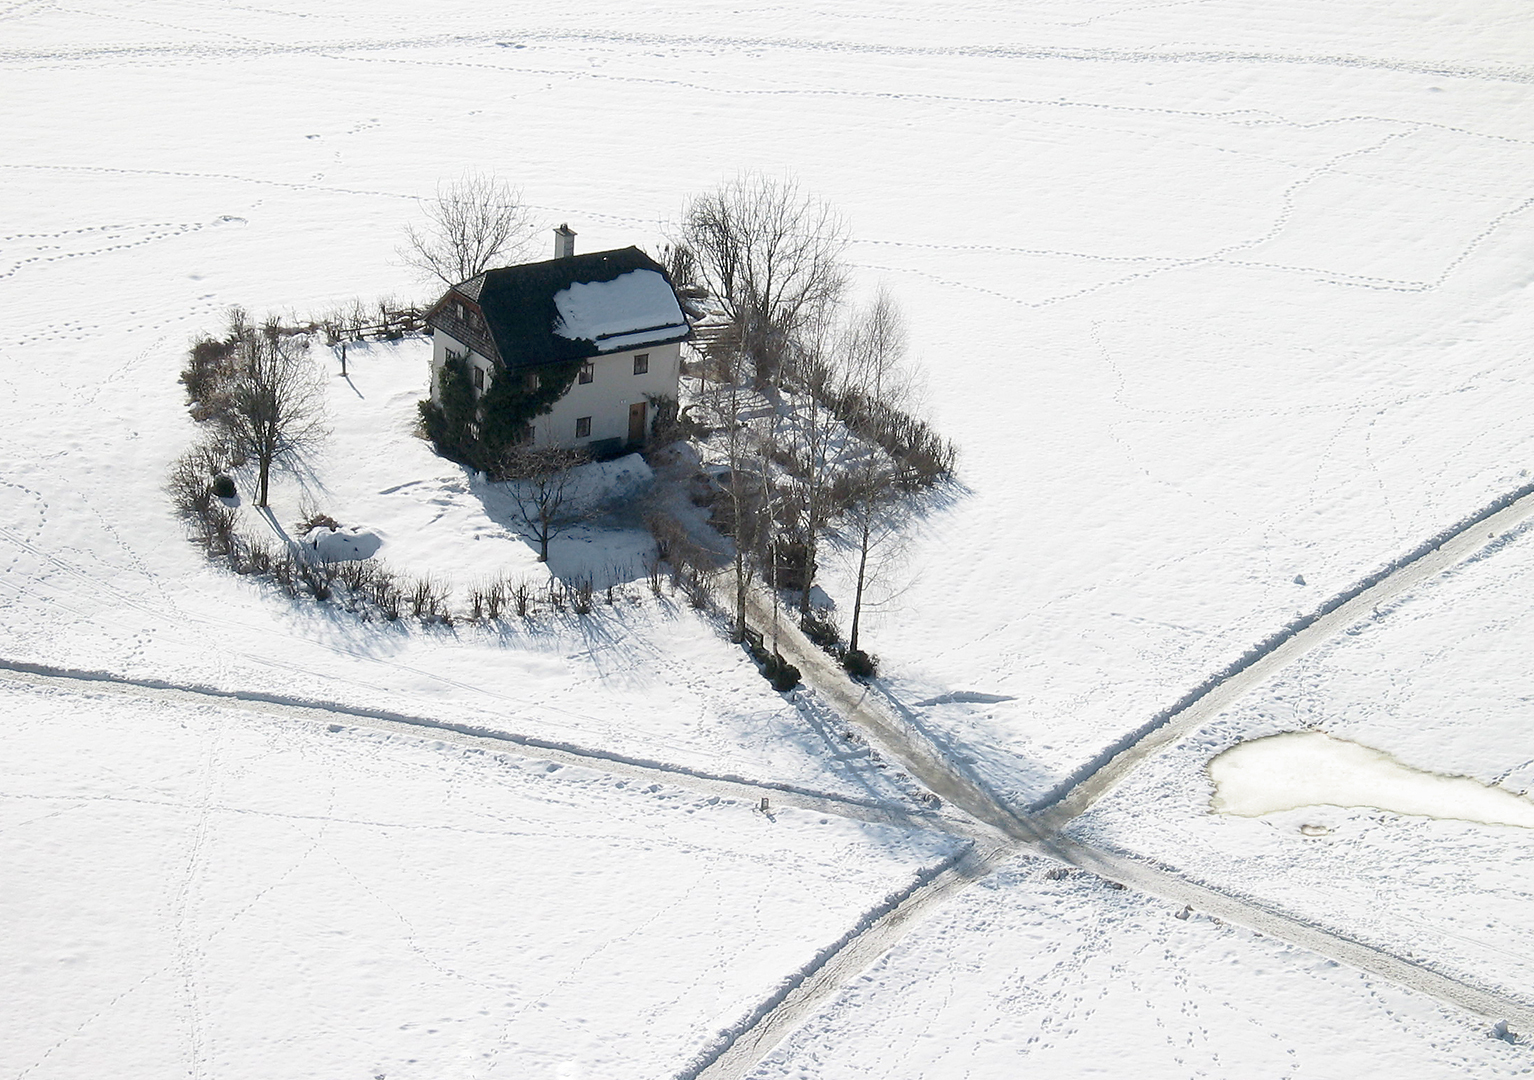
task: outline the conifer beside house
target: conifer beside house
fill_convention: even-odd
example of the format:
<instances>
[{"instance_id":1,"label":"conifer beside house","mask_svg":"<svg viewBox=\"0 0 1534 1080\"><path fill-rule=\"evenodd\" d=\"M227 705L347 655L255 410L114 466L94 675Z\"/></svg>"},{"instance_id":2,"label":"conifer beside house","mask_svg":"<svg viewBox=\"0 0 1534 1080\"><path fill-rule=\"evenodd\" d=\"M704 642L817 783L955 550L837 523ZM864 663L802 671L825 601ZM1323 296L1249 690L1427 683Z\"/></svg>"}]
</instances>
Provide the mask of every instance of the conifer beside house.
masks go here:
<instances>
[{"instance_id":1,"label":"conifer beside house","mask_svg":"<svg viewBox=\"0 0 1534 1080\"><path fill-rule=\"evenodd\" d=\"M428 433L444 452L482 467L517 445L579 447L599 457L645 446L661 408L673 407L678 395L681 345L691 330L665 269L636 247L575 255L573 231L562 225L556 232L554 259L489 270L451 287L426 315L435 342L431 364L431 398L421 406Z\"/></svg>"}]
</instances>

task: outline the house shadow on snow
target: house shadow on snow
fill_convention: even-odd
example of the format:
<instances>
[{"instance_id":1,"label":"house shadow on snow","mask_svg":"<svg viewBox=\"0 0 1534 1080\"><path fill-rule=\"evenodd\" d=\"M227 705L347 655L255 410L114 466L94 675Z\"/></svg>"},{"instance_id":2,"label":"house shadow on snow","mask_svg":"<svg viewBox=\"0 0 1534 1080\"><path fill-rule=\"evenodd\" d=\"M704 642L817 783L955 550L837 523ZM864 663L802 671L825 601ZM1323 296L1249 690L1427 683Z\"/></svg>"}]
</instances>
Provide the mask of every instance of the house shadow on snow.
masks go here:
<instances>
[{"instance_id":1,"label":"house shadow on snow","mask_svg":"<svg viewBox=\"0 0 1534 1080\"><path fill-rule=\"evenodd\" d=\"M639 454L632 454L611 460L591 462L572 470L570 488L558 513L556 531L549 541L547 568L553 577L565 582L586 581L598 589L643 577L647 563L654 558L656 546L644 522L644 505L655 484L655 474ZM516 481L493 481L466 468L468 490L479 502L488 520L520 539L536 554L540 547L536 515L525 488Z\"/></svg>"}]
</instances>

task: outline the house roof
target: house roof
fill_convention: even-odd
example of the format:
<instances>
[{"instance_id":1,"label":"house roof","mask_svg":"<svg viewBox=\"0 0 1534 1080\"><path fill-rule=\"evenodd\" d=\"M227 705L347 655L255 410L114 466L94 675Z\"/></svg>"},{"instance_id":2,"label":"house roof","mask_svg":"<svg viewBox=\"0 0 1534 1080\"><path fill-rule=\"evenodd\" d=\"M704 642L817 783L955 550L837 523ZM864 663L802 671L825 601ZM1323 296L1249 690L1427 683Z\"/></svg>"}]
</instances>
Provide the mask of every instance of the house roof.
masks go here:
<instances>
[{"instance_id":1,"label":"house roof","mask_svg":"<svg viewBox=\"0 0 1534 1080\"><path fill-rule=\"evenodd\" d=\"M635 246L489 270L451 288L444 301L456 293L478 303L501 360L510 368L526 367L684 340L691 331L668 277L658 264Z\"/></svg>"}]
</instances>

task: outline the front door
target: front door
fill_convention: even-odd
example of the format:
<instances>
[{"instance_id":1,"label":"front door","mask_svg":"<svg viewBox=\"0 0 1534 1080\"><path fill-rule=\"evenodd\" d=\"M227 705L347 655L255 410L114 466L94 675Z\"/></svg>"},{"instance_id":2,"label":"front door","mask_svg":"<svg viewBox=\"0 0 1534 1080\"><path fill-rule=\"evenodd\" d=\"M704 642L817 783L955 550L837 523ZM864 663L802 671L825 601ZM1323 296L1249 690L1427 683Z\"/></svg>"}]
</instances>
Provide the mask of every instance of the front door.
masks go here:
<instances>
[{"instance_id":1,"label":"front door","mask_svg":"<svg viewBox=\"0 0 1534 1080\"><path fill-rule=\"evenodd\" d=\"M645 441L646 434L647 404L643 402L631 404L629 412L628 442L632 444L639 444Z\"/></svg>"}]
</instances>

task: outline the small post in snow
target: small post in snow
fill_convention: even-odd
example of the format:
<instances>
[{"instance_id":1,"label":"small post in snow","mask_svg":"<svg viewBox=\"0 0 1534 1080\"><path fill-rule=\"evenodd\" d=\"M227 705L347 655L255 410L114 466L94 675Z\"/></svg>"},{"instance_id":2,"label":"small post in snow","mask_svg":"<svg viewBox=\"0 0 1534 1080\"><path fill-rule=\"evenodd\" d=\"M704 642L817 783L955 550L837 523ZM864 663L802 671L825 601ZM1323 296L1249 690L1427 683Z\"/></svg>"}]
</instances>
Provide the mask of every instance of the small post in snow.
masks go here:
<instances>
[{"instance_id":1,"label":"small post in snow","mask_svg":"<svg viewBox=\"0 0 1534 1080\"><path fill-rule=\"evenodd\" d=\"M759 810L764 814L769 814L769 799L766 797L762 797L760 801Z\"/></svg>"},{"instance_id":2,"label":"small post in snow","mask_svg":"<svg viewBox=\"0 0 1534 1080\"><path fill-rule=\"evenodd\" d=\"M343 378L347 378L347 342L341 341L340 348L341 374Z\"/></svg>"}]
</instances>

